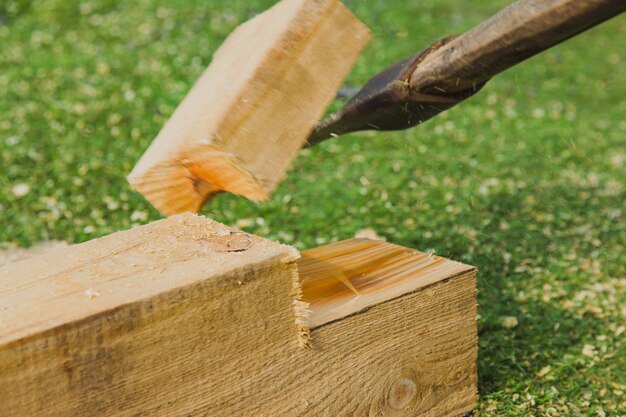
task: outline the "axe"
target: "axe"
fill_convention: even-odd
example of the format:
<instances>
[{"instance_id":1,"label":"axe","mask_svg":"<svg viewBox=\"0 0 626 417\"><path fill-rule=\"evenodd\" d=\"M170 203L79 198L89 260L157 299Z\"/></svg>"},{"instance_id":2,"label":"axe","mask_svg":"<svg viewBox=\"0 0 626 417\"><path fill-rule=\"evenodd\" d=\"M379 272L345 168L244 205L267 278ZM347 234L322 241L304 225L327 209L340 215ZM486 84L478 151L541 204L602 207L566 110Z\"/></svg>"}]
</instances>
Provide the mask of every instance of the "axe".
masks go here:
<instances>
[{"instance_id":1,"label":"axe","mask_svg":"<svg viewBox=\"0 0 626 417\"><path fill-rule=\"evenodd\" d=\"M214 55L213 61L194 86L129 175L130 183L165 215L199 211L204 203L222 192L230 192L257 201L265 200L281 181L300 149L346 133L364 130L398 130L410 128L431 118L475 94L495 75L626 10L626 0L520 0L466 33L441 39L422 51L374 76L342 109L316 125L369 38L369 30L338 0L284 0L237 28Z\"/></svg>"},{"instance_id":2,"label":"axe","mask_svg":"<svg viewBox=\"0 0 626 417\"><path fill-rule=\"evenodd\" d=\"M626 10L626 0L519 0L473 29L459 36L451 36L438 41L420 52L374 76L341 110L318 123L309 137L306 146L312 146L332 137L351 132L366 130L402 130L420 124L477 93L493 76Z\"/></svg>"}]
</instances>

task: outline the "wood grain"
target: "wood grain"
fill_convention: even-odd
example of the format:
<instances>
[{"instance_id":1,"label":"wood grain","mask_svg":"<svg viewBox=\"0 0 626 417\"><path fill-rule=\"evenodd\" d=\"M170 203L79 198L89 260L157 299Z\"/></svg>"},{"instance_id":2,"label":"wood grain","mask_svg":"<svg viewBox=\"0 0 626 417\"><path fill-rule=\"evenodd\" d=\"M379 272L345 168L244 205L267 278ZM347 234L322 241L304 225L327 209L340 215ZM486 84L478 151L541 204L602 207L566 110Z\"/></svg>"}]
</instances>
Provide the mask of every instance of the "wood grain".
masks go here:
<instances>
[{"instance_id":1,"label":"wood grain","mask_svg":"<svg viewBox=\"0 0 626 417\"><path fill-rule=\"evenodd\" d=\"M363 240L347 241L303 252L302 261L294 249L232 229L207 219L186 214L15 263L0 272L0 410L0 416L316 416L406 416L453 417L472 410L476 397L476 297L475 268L386 243ZM302 348L295 324L297 313L308 328L308 348ZM345 288L342 278L350 282L359 295Z\"/></svg>"},{"instance_id":2,"label":"wood grain","mask_svg":"<svg viewBox=\"0 0 626 417\"><path fill-rule=\"evenodd\" d=\"M312 312L309 325L314 328L329 322L342 318L359 311L457 275L473 271L474 267L440 257L381 241L365 239L352 239L304 251L297 263L301 280L303 297L310 305Z\"/></svg>"},{"instance_id":3,"label":"wood grain","mask_svg":"<svg viewBox=\"0 0 626 417\"><path fill-rule=\"evenodd\" d=\"M311 331L312 349L307 355L309 361L299 361L301 371L309 380L321 382L301 393L307 399L306 406L289 416L350 416L455 417L465 415L473 409L477 396L476 360L477 356L475 271L471 271L382 303L340 320L333 321ZM302 384L306 387L307 382L302 378ZM330 388L321 389L325 385Z\"/></svg>"},{"instance_id":4,"label":"wood grain","mask_svg":"<svg viewBox=\"0 0 626 417\"><path fill-rule=\"evenodd\" d=\"M237 28L226 40L215 54L213 60L129 175L129 182L164 214L170 215L186 211L197 212L206 201L222 191L239 194L255 201L265 200L283 177L316 122L322 115L369 38L369 30L338 0L282 0L273 7Z\"/></svg>"},{"instance_id":5,"label":"wood grain","mask_svg":"<svg viewBox=\"0 0 626 417\"><path fill-rule=\"evenodd\" d=\"M442 38L416 54L386 69L370 79L365 85L342 109L323 120L314 129L307 142L308 147L338 135L361 130L397 130L406 129L424 122L476 94L490 78L511 67L607 20L626 10L626 0L519 0L464 34Z\"/></svg>"},{"instance_id":6,"label":"wood grain","mask_svg":"<svg viewBox=\"0 0 626 417\"><path fill-rule=\"evenodd\" d=\"M539 53L603 22L621 13L626 10L626 2L621 0L519 0L513 4L471 30L453 40L426 57L415 70L410 79L411 91L417 94L437 94L443 96L460 92L480 85L499 73Z\"/></svg>"},{"instance_id":7,"label":"wood grain","mask_svg":"<svg viewBox=\"0 0 626 417\"><path fill-rule=\"evenodd\" d=\"M298 345L293 323L292 286L297 280L295 260L298 254L291 248L248 235L203 218L183 215L92 241L14 264L0 273L0 379L0 416L184 415L202 409L219 409L230 397L240 403L246 392L263 392L265 381L258 364L272 361L277 351ZM246 364L241 362L243 358L254 358L260 362Z\"/></svg>"}]
</instances>

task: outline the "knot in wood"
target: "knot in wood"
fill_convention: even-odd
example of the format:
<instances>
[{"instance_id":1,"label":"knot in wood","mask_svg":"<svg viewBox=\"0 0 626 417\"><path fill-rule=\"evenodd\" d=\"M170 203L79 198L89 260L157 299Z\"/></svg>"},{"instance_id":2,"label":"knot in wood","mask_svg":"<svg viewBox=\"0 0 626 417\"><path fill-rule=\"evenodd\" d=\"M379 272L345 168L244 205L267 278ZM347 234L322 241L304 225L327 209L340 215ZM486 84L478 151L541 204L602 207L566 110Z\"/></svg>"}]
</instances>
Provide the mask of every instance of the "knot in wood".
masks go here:
<instances>
[{"instance_id":1,"label":"knot in wood","mask_svg":"<svg viewBox=\"0 0 626 417\"><path fill-rule=\"evenodd\" d=\"M401 377L393 383L389 391L387 400L390 407L395 410L403 410L410 406L416 396L417 388L415 381L411 378L407 377Z\"/></svg>"}]
</instances>

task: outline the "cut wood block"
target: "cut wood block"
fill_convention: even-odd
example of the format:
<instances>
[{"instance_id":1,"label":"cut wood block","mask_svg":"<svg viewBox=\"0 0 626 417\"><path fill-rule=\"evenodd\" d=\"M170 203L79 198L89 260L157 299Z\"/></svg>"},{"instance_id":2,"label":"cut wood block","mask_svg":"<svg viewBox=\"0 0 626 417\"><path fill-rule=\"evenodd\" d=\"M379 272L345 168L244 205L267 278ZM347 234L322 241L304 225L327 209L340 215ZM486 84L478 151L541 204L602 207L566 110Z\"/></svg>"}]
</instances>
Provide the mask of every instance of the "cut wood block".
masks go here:
<instances>
[{"instance_id":1,"label":"cut wood block","mask_svg":"<svg viewBox=\"0 0 626 417\"><path fill-rule=\"evenodd\" d=\"M183 215L15 263L0 273L0 416L125 416L148 415L181 416L456 416L472 410L476 394L476 335L475 268L387 243L364 240L347 241L303 252L300 260L295 250L192 215Z\"/></svg>"},{"instance_id":2,"label":"cut wood block","mask_svg":"<svg viewBox=\"0 0 626 417\"><path fill-rule=\"evenodd\" d=\"M464 415L473 409L477 396L476 269L471 266L381 241L353 239L302 252L298 262L304 300L310 305L309 321L312 349L309 362L301 361L301 372L324 376L314 389L304 391L310 408L292 415L321 416L387 416L454 417Z\"/></svg>"},{"instance_id":3,"label":"cut wood block","mask_svg":"<svg viewBox=\"0 0 626 417\"><path fill-rule=\"evenodd\" d=\"M338 0L284 0L237 28L214 55L213 60L129 175L129 182L166 216L190 210L196 213L205 202L222 191L238 194L255 201L267 199L283 177L317 121L333 98L369 38L369 30Z\"/></svg>"},{"instance_id":4,"label":"cut wood block","mask_svg":"<svg viewBox=\"0 0 626 417\"><path fill-rule=\"evenodd\" d=\"M268 389L264 366L274 363L277 352L298 349L293 314L293 291L298 279L295 261L299 254L294 249L228 228L213 221L187 214L115 234L14 264L0 274L0 416L41 416L186 415L203 410L240 409Z\"/></svg>"}]
</instances>

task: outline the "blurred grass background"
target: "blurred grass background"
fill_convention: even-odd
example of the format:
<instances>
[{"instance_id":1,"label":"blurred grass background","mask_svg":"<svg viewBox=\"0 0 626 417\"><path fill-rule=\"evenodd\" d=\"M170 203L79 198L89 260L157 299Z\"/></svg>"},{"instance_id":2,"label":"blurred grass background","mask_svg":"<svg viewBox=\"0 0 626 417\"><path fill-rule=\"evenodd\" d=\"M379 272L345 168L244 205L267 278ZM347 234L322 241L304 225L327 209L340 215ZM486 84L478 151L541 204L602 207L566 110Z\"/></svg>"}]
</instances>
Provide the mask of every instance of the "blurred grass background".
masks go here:
<instances>
[{"instance_id":1,"label":"blurred grass background","mask_svg":"<svg viewBox=\"0 0 626 417\"><path fill-rule=\"evenodd\" d=\"M406 132L354 134L302 152L285 181L269 202L256 205L236 196L220 196L203 213L217 220L302 249L350 237L367 227L391 241L479 266L480 398L477 416L626 416L626 48L626 16L621 16L529 61L491 81L480 94L418 128ZM273 4L272 0L152 0L148 1L2 0L0 6L0 243L27 246L43 240L58 239L79 242L160 218L147 202L130 189L124 178L211 59L213 52L236 25ZM346 4L371 28L375 36L346 83L356 87L383 68L414 53L442 36L463 32L508 4L507 0L346 0Z\"/></svg>"}]
</instances>

